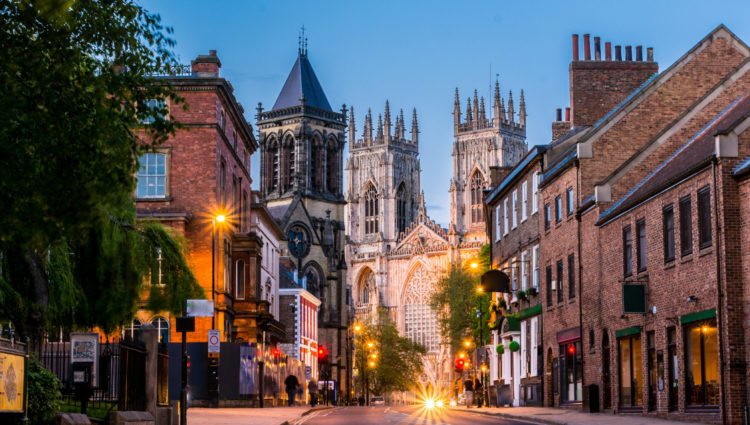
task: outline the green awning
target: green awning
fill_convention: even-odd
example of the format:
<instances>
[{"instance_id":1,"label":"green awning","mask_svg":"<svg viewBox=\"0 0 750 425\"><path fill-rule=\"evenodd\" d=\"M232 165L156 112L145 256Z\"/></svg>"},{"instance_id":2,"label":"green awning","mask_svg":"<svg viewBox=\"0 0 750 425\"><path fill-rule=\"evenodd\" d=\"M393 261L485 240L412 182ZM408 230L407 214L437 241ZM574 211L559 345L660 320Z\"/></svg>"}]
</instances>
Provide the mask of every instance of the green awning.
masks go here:
<instances>
[{"instance_id":1,"label":"green awning","mask_svg":"<svg viewBox=\"0 0 750 425\"><path fill-rule=\"evenodd\" d=\"M615 332L616 337L619 338L638 334L642 331L640 326L634 326L628 328L622 329Z\"/></svg>"},{"instance_id":2,"label":"green awning","mask_svg":"<svg viewBox=\"0 0 750 425\"><path fill-rule=\"evenodd\" d=\"M704 311L693 313L688 314L681 316L680 320L681 324L685 324L703 320L717 317L716 316L716 309L710 309Z\"/></svg>"},{"instance_id":3,"label":"green awning","mask_svg":"<svg viewBox=\"0 0 750 425\"><path fill-rule=\"evenodd\" d=\"M542 313L542 304L537 305L518 312L513 315L519 320L523 320L540 314Z\"/></svg>"}]
</instances>

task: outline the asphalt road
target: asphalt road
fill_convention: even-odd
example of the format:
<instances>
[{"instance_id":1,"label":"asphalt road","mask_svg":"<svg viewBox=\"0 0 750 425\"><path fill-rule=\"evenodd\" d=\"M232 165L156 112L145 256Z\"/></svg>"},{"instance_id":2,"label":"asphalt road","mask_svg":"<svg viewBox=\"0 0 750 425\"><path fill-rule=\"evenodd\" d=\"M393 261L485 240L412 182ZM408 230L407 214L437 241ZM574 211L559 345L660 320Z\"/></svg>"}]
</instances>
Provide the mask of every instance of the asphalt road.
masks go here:
<instances>
[{"instance_id":1,"label":"asphalt road","mask_svg":"<svg viewBox=\"0 0 750 425\"><path fill-rule=\"evenodd\" d=\"M408 407L342 407L314 412L297 420L292 424L303 425L476 425L491 424L514 425L535 425L535 424L475 413L443 409L427 410L420 407L410 406Z\"/></svg>"}]
</instances>

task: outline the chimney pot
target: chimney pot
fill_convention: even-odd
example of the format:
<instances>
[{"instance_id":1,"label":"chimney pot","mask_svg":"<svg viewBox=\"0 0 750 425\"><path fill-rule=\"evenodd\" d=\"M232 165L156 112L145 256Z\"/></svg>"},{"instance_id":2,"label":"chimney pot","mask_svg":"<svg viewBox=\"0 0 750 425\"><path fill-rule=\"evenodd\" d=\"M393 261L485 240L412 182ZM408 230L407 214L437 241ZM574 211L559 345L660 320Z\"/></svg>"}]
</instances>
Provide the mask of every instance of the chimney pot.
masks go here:
<instances>
[{"instance_id":1,"label":"chimney pot","mask_svg":"<svg viewBox=\"0 0 750 425\"><path fill-rule=\"evenodd\" d=\"M610 61L612 60L611 51L611 42L606 42L605 45L605 53L606 61Z\"/></svg>"},{"instance_id":2,"label":"chimney pot","mask_svg":"<svg viewBox=\"0 0 750 425\"><path fill-rule=\"evenodd\" d=\"M556 111L556 121L558 122L562 121L562 110L561 108L557 108Z\"/></svg>"},{"instance_id":3,"label":"chimney pot","mask_svg":"<svg viewBox=\"0 0 750 425\"><path fill-rule=\"evenodd\" d=\"M618 45L616 45L615 48L615 60L618 61L622 61L622 46Z\"/></svg>"},{"instance_id":4,"label":"chimney pot","mask_svg":"<svg viewBox=\"0 0 750 425\"><path fill-rule=\"evenodd\" d=\"M626 46L626 61L632 61L632 46L628 46L630 45Z\"/></svg>"},{"instance_id":5,"label":"chimney pot","mask_svg":"<svg viewBox=\"0 0 750 425\"><path fill-rule=\"evenodd\" d=\"M215 56L217 55L217 51L215 50L209 50L209 55L211 56Z\"/></svg>"},{"instance_id":6,"label":"chimney pot","mask_svg":"<svg viewBox=\"0 0 750 425\"><path fill-rule=\"evenodd\" d=\"M647 49L647 61L649 62L653 62L653 49L654 48L650 47L648 48Z\"/></svg>"},{"instance_id":7,"label":"chimney pot","mask_svg":"<svg viewBox=\"0 0 750 425\"><path fill-rule=\"evenodd\" d=\"M642 48L642 46L637 46L636 49L636 61L640 62L643 61Z\"/></svg>"},{"instance_id":8,"label":"chimney pot","mask_svg":"<svg viewBox=\"0 0 750 425\"><path fill-rule=\"evenodd\" d=\"M584 46L584 52L586 62L591 60L590 39L590 35L588 34L584 34L583 38Z\"/></svg>"},{"instance_id":9,"label":"chimney pot","mask_svg":"<svg viewBox=\"0 0 750 425\"><path fill-rule=\"evenodd\" d=\"M573 61L578 61L579 59L579 51L578 34L573 34L572 36L573 50Z\"/></svg>"},{"instance_id":10,"label":"chimney pot","mask_svg":"<svg viewBox=\"0 0 750 425\"><path fill-rule=\"evenodd\" d=\"M566 122L570 122L570 107L566 107L565 110L565 120Z\"/></svg>"},{"instance_id":11,"label":"chimney pot","mask_svg":"<svg viewBox=\"0 0 750 425\"><path fill-rule=\"evenodd\" d=\"M601 52L600 37L594 37L594 43L595 49L594 47L595 55L595 60L600 62L601 58Z\"/></svg>"}]
</instances>

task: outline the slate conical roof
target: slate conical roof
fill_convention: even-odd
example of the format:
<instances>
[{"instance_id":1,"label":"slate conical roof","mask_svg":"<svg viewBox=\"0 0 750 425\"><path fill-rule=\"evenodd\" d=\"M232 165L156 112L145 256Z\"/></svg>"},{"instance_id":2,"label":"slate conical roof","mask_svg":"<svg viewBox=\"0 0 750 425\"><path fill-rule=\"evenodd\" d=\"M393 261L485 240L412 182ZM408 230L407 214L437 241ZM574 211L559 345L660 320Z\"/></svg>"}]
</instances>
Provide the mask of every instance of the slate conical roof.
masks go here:
<instances>
[{"instance_id":1,"label":"slate conical roof","mask_svg":"<svg viewBox=\"0 0 750 425\"><path fill-rule=\"evenodd\" d=\"M301 98L304 93L305 105L329 111L333 111L307 57L306 53L300 52L294 65L272 109L276 110L301 105Z\"/></svg>"}]
</instances>

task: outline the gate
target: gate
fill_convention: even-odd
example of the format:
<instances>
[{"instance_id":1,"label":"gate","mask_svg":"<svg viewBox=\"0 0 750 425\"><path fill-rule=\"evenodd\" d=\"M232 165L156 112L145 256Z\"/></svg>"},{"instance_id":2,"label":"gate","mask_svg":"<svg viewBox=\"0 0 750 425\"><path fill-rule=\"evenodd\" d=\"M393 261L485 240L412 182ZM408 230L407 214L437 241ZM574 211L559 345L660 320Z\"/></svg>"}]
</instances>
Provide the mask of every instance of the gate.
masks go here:
<instances>
[{"instance_id":1,"label":"gate","mask_svg":"<svg viewBox=\"0 0 750 425\"><path fill-rule=\"evenodd\" d=\"M122 341L120 344L120 373L119 400L118 409L122 411L142 411L146 410L145 386L146 354L146 350L144 346L134 341Z\"/></svg>"}]
</instances>

